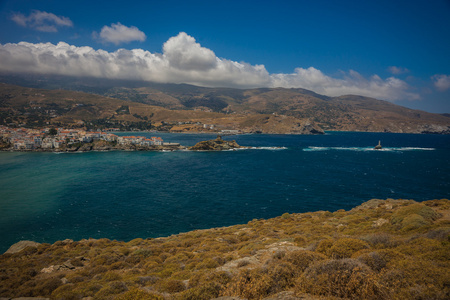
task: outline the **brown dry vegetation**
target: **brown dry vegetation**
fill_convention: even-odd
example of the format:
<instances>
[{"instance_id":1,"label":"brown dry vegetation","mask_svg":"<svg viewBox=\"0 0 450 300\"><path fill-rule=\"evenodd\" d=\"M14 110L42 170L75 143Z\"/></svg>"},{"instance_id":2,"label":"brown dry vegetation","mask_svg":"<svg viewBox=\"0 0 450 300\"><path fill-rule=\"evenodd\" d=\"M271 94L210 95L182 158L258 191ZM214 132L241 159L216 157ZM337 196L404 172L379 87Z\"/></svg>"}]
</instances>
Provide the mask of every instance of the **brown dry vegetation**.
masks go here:
<instances>
[{"instance_id":1,"label":"brown dry vegetation","mask_svg":"<svg viewBox=\"0 0 450 300\"><path fill-rule=\"evenodd\" d=\"M212 299L223 296L231 296L243 299L262 299L289 295L290 299L334 299L339 298L362 299L450 299L450 200L429 200L421 203L410 200L371 200L349 211L340 210L332 213L323 211L299 214L287 214L268 220L254 220L244 225L195 231L157 239L136 239L128 242L114 241L106 239L73 241L69 240L26 248L19 252L0 255L0 297L23 297L38 296L56 299L81 299L85 297L96 299Z\"/></svg>"}]
</instances>

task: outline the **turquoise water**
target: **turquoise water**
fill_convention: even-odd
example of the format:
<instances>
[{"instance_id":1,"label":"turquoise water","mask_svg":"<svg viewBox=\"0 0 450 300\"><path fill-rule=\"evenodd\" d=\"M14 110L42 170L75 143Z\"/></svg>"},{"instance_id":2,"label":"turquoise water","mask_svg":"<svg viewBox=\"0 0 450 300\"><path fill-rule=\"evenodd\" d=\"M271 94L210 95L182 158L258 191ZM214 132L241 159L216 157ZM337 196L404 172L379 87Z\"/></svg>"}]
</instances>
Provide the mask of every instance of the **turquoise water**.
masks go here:
<instances>
[{"instance_id":1,"label":"turquoise water","mask_svg":"<svg viewBox=\"0 0 450 300\"><path fill-rule=\"evenodd\" d=\"M354 133L334 132L319 136L277 135L244 135L225 137L225 139L236 139L239 144L256 147L248 150L216 152L101 152L79 153L0 153L0 252L5 251L11 244L23 239L52 243L60 239L107 238L127 241L137 237L158 237L191 230L245 223L255 218L269 218L288 212L349 209L373 198L406 198L420 201L437 198L450 198L450 136L376 133ZM189 134L157 134L169 142L179 142L185 145L192 145L199 141L216 137L212 135ZM379 139L385 148L381 151L373 150ZM139 135L155 136L155 134L143 133Z\"/></svg>"}]
</instances>

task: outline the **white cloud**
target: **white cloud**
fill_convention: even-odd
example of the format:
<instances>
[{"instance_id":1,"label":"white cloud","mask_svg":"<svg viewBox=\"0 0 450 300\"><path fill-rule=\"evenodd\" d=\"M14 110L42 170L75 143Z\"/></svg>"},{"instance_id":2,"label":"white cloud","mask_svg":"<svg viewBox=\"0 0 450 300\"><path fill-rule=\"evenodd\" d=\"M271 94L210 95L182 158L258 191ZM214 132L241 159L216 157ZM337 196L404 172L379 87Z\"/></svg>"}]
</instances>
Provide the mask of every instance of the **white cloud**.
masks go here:
<instances>
[{"instance_id":1,"label":"white cloud","mask_svg":"<svg viewBox=\"0 0 450 300\"><path fill-rule=\"evenodd\" d=\"M17 24L21 26L31 28L39 31L48 32L56 32L58 31L57 27L63 27L61 26L72 27L73 23L69 18L61 16L56 16L55 14L41 11L35 9L28 17L20 13L14 14L11 19Z\"/></svg>"},{"instance_id":2,"label":"white cloud","mask_svg":"<svg viewBox=\"0 0 450 300\"><path fill-rule=\"evenodd\" d=\"M432 76L432 79L434 82L435 87L440 91L445 91L449 89L450 89L450 75L439 74Z\"/></svg>"},{"instance_id":3,"label":"white cloud","mask_svg":"<svg viewBox=\"0 0 450 300\"><path fill-rule=\"evenodd\" d=\"M402 67L392 66L391 65L388 69L389 72L394 75L401 75L399 74L409 73L409 69Z\"/></svg>"},{"instance_id":4,"label":"white cloud","mask_svg":"<svg viewBox=\"0 0 450 300\"><path fill-rule=\"evenodd\" d=\"M95 33L94 31L93 35L96 39L98 37L102 42L111 43L118 45L122 43L128 43L134 41L145 41L146 37L145 33L141 31L135 26L127 27L119 22L116 24L111 24L111 26L104 26L101 30L100 34Z\"/></svg>"},{"instance_id":5,"label":"white cloud","mask_svg":"<svg viewBox=\"0 0 450 300\"><path fill-rule=\"evenodd\" d=\"M214 87L234 87L238 88L271 87L303 88L312 90L318 93L330 96L337 96L347 94L355 94L393 101L419 98L418 94L411 92L412 88L405 82L395 77L390 77L384 80L376 75L366 78L357 72L352 70L344 73L338 78L328 76L316 68L297 68L293 74L269 74L264 65L253 65L243 62L237 62L217 57L213 51L202 46L192 37L181 31L177 36L171 38L164 44L162 53L153 53L140 49L128 50L122 49L112 52L101 50L95 50L90 47L78 47L61 42L56 45L49 43L39 43L35 44L23 42L16 44L10 44L0 45L0 71L13 72L28 72L83 76L89 76L119 79L134 79L159 82L184 83Z\"/></svg>"},{"instance_id":6,"label":"white cloud","mask_svg":"<svg viewBox=\"0 0 450 300\"><path fill-rule=\"evenodd\" d=\"M205 71L213 69L217 66L218 61L214 52L209 49L202 47L196 42L194 38L183 32L177 36L171 38L164 44L163 48L164 54L172 67L184 70L192 70Z\"/></svg>"},{"instance_id":7,"label":"white cloud","mask_svg":"<svg viewBox=\"0 0 450 300\"><path fill-rule=\"evenodd\" d=\"M395 77L390 77L384 80L377 75L374 75L367 79L357 72L352 70L347 73L343 73L343 78L334 78L324 74L319 70L311 67L307 69L299 68L295 69L295 73L289 74L275 74L271 76L273 86L292 88L299 87L315 91L320 94L331 96L337 96L349 94L361 95L381 99L393 101L400 100L416 100L420 98L418 94L410 92L411 87L405 82Z\"/></svg>"}]
</instances>

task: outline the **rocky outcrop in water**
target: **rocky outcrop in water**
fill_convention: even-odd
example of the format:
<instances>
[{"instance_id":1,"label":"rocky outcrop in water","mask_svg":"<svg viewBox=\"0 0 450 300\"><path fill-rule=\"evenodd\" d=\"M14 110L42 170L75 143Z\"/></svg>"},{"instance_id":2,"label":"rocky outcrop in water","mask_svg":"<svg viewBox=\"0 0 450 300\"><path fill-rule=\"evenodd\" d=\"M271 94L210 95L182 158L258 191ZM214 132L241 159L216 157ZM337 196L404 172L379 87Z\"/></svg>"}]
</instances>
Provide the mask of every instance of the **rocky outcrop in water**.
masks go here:
<instances>
[{"instance_id":1,"label":"rocky outcrop in water","mask_svg":"<svg viewBox=\"0 0 450 300\"><path fill-rule=\"evenodd\" d=\"M234 141L227 141L222 139L219 135L216 139L212 140L204 141L200 142L193 146L188 148L189 150L202 151L215 151L230 150L243 148L247 148L248 147L241 146Z\"/></svg>"}]
</instances>

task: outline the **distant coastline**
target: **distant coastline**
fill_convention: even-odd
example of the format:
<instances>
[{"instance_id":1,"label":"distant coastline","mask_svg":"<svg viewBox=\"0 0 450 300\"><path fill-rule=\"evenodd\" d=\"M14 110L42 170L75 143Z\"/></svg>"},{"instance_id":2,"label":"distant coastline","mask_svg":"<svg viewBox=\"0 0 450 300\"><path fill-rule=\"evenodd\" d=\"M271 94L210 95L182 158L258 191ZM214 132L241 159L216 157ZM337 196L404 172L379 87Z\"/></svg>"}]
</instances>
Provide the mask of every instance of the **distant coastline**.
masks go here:
<instances>
[{"instance_id":1,"label":"distant coastline","mask_svg":"<svg viewBox=\"0 0 450 300\"><path fill-rule=\"evenodd\" d=\"M130 136L118 136L110 132L78 130L74 129L56 128L35 129L17 128L11 128L4 126L0 126L0 151L7 151L30 152L72 152L105 151L119 150L128 151L153 151L176 150L187 149L178 143L170 143L164 142L162 138L158 137Z\"/></svg>"}]
</instances>

